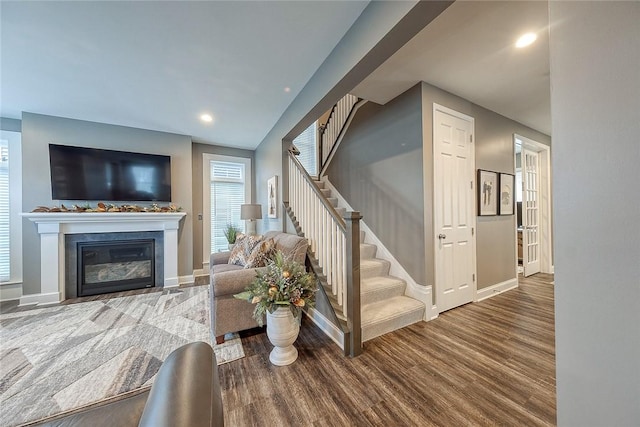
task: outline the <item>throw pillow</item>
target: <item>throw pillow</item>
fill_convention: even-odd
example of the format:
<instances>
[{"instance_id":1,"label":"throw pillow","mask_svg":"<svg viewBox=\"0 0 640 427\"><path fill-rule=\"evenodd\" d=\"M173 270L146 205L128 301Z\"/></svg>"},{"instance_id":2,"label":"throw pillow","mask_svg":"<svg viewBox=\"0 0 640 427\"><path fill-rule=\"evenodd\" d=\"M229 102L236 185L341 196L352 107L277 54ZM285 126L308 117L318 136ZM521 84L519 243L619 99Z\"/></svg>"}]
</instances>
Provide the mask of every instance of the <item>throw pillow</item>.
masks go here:
<instances>
[{"instance_id":1,"label":"throw pillow","mask_svg":"<svg viewBox=\"0 0 640 427\"><path fill-rule=\"evenodd\" d=\"M231 252L228 263L238 265L244 267L255 246L262 241L263 237L262 235L245 235L241 233L237 236L235 245Z\"/></svg>"},{"instance_id":2,"label":"throw pillow","mask_svg":"<svg viewBox=\"0 0 640 427\"><path fill-rule=\"evenodd\" d=\"M267 262L271 259L275 250L275 244L274 239L270 238L265 240L260 241L253 249L246 261L244 268L255 268L262 267L266 266Z\"/></svg>"}]
</instances>

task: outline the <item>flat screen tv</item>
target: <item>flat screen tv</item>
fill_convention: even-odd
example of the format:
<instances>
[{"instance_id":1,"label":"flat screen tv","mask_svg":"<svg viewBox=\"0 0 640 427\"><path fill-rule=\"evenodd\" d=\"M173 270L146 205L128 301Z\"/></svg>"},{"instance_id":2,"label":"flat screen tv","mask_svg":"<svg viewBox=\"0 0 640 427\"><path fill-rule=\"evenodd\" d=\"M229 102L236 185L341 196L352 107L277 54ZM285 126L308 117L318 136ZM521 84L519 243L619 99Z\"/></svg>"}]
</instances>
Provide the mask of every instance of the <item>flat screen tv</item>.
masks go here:
<instances>
[{"instance_id":1,"label":"flat screen tv","mask_svg":"<svg viewBox=\"0 0 640 427\"><path fill-rule=\"evenodd\" d=\"M53 200L94 201L148 201L171 202L171 156L148 154L49 144L50 168Z\"/></svg>"}]
</instances>

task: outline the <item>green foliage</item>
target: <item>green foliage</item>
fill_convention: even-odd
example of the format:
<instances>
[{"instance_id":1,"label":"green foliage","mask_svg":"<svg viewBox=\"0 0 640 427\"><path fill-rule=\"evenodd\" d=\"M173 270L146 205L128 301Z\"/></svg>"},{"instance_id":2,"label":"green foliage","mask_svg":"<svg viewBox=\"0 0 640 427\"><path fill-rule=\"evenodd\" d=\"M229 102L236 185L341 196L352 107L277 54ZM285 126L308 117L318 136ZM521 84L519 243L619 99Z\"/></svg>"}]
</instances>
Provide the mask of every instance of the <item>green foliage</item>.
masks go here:
<instances>
[{"instance_id":1,"label":"green foliage","mask_svg":"<svg viewBox=\"0 0 640 427\"><path fill-rule=\"evenodd\" d=\"M280 251L276 251L274 257L268 264L265 272L258 272L256 279L242 293L234 295L235 298L246 300L256 305L253 316L260 326L262 326L264 317L268 311L272 313L279 307L288 306L295 317L299 317L303 307L313 307L315 302L316 282L315 277L306 271L304 266L294 261L287 259Z\"/></svg>"},{"instance_id":2,"label":"green foliage","mask_svg":"<svg viewBox=\"0 0 640 427\"><path fill-rule=\"evenodd\" d=\"M240 229L231 223L227 223L226 227L223 231L224 234L229 244L234 244L236 240L237 236L240 232Z\"/></svg>"}]
</instances>

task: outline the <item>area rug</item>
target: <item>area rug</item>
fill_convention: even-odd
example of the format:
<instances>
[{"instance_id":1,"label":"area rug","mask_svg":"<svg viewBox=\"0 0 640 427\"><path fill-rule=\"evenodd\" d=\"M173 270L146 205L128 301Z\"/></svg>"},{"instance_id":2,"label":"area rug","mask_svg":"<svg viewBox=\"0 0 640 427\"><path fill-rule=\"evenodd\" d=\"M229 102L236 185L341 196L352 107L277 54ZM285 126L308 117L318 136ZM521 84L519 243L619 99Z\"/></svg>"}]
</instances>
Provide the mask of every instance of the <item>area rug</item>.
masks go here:
<instances>
[{"instance_id":1,"label":"area rug","mask_svg":"<svg viewBox=\"0 0 640 427\"><path fill-rule=\"evenodd\" d=\"M0 426L14 426L80 407L151 384L163 360L174 350L184 344L196 341L210 342L208 286L163 291L110 299L34 309L16 313L0 314ZM239 337L229 336L224 344L214 347L219 365L245 356Z\"/></svg>"}]
</instances>

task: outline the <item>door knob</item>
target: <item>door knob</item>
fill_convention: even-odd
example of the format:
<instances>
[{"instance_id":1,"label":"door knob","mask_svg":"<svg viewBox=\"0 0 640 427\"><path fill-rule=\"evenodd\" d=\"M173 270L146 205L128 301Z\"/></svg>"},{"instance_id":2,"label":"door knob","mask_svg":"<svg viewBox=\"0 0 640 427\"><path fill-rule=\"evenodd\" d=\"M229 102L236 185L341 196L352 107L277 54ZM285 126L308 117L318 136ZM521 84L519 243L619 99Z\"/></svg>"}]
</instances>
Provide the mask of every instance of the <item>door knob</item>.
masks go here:
<instances>
[{"instance_id":1,"label":"door knob","mask_svg":"<svg viewBox=\"0 0 640 427\"><path fill-rule=\"evenodd\" d=\"M446 235L441 233L441 234L438 235L438 238L441 239L445 239L446 237Z\"/></svg>"}]
</instances>

